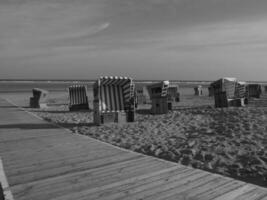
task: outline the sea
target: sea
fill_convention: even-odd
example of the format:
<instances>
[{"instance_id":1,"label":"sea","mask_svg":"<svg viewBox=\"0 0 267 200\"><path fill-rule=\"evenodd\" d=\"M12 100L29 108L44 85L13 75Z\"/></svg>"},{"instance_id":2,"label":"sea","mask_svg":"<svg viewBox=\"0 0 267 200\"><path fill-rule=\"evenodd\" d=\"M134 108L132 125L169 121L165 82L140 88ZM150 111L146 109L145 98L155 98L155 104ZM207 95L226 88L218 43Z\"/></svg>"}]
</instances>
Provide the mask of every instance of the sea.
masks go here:
<instances>
[{"instance_id":1,"label":"sea","mask_svg":"<svg viewBox=\"0 0 267 200\"><path fill-rule=\"evenodd\" d=\"M43 80L0 80L0 93L15 92L29 92L34 88L39 88L44 89L50 91L66 91L69 86L74 85L87 85L88 89L92 88L95 81L96 80ZM202 85L206 86L211 82L209 81L186 81L174 80L169 82L171 82L171 84L176 84L183 87L192 87L196 85ZM134 82L136 83L135 84L143 85L147 85L155 82L159 82L161 80L138 80Z\"/></svg>"},{"instance_id":2,"label":"sea","mask_svg":"<svg viewBox=\"0 0 267 200\"><path fill-rule=\"evenodd\" d=\"M95 81L96 80L8 80L0 79L0 93L4 93L17 92L15 93L24 92L31 92L33 88L39 88L47 90L51 92L63 91L67 91L67 87L74 85L86 85L89 90L91 90ZM193 88L199 85L200 85L204 88L207 88L212 81L184 80L170 80L171 85L178 85L180 89L185 89L191 92ZM162 81L160 80L134 80L135 85L148 85L152 83ZM248 81L251 83L260 83L266 85L267 85L267 82Z\"/></svg>"}]
</instances>

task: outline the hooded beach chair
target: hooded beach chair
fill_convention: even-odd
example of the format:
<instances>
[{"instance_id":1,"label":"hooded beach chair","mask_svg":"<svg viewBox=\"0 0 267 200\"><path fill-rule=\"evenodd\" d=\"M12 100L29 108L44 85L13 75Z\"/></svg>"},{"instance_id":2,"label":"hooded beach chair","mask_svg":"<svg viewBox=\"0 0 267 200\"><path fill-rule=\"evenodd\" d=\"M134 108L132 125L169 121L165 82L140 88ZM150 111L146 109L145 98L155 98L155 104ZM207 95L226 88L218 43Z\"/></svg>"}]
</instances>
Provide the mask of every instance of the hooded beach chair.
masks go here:
<instances>
[{"instance_id":1,"label":"hooded beach chair","mask_svg":"<svg viewBox=\"0 0 267 200\"><path fill-rule=\"evenodd\" d=\"M147 87L152 104L151 107L151 113L154 114L164 114L168 112L169 109L170 111L172 106L171 101L168 105L168 95L169 81L160 81L162 82L152 84L147 86Z\"/></svg>"},{"instance_id":2,"label":"hooded beach chair","mask_svg":"<svg viewBox=\"0 0 267 200\"><path fill-rule=\"evenodd\" d=\"M134 86L133 79L128 77L106 76L105 77L101 77L95 82L94 86L94 123L98 125L105 123L112 122L133 122L134 120L135 103L134 94Z\"/></svg>"},{"instance_id":3,"label":"hooded beach chair","mask_svg":"<svg viewBox=\"0 0 267 200\"><path fill-rule=\"evenodd\" d=\"M69 94L69 110L72 111L85 110L89 110L89 106L87 92L87 87L84 85L73 85L68 88Z\"/></svg>"},{"instance_id":4,"label":"hooded beach chair","mask_svg":"<svg viewBox=\"0 0 267 200\"><path fill-rule=\"evenodd\" d=\"M242 82L242 85L240 81L239 83L236 78L222 78L218 80L212 83L212 84L214 91L215 107L219 107L238 106L244 106L245 99L244 92L244 87Z\"/></svg>"}]
</instances>

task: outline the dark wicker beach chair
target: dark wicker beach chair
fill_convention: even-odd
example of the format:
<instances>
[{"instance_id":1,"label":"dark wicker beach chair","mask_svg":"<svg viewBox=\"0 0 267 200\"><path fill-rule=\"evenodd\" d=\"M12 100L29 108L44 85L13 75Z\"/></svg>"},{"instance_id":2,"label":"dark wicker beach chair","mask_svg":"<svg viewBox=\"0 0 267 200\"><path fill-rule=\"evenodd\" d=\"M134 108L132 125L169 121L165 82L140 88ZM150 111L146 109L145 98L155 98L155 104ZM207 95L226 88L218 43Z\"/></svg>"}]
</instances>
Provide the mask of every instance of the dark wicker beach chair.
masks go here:
<instances>
[{"instance_id":1,"label":"dark wicker beach chair","mask_svg":"<svg viewBox=\"0 0 267 200\"><path fill-rule=\"evenodd\" d=\"M72 111L85 110L89 110L89 105L87 93L87 87L84 85L73 85L68 88L69 94L69 110Z\"/></svg>"}]
</instances>

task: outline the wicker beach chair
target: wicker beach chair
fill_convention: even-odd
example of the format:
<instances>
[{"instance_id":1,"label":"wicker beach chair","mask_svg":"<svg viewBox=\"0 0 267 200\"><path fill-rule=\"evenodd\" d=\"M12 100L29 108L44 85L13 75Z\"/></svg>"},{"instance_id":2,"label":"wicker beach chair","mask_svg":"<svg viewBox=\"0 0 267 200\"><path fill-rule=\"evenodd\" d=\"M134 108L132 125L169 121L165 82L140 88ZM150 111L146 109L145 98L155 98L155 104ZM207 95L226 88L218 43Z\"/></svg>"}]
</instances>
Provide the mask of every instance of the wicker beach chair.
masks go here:
<instances>
[{"instance_id":1,"label":"wicker beach chair","mask_svg":"<svg viewBox=\"0 0 267 200\"><path fill-rule=\"evenodd\" d=\"M101 77L95 82L94 87L94 123L98 125L105 123L114 122L133 122L134 120L135 103L134 94L134 86L133 79L128 77L124 77L110 76L109 77L105 76L106 77Z\"/></svg>"},{"instance_id":2,"label":"wicker beach chair","mask_svg":"<svg viewBox=\"0 0 267 200\"><path fill-rule=\"evenodd\" d=\"M245 96L243 83L242 85L240 81L239 83L236 78L222 78L212 83L212 86L214 90L215 107L219 107L238 106L244 106L245 102Z\"/></svg>"},{"instance_id":3,"label":"wicker beach chair","mask_svg":"<svg viewBox=\"0 0 267 200\"><path fill-rule=\"evenodd\" d=\"M171 110L172 108L172 104L170 101L168 104L168 95L169 81L160 81L162 82L152 84L147 86L147 87L152 104L151 109L151 113L154 114L164 114L168 112L168 110Z\"/></svg>"},{"instance_id":4,"label":"wicker beach chair","mask_svg":"<svg viewBox=\"0 0 267 200\"><path fill-rule=\"evenodd\" d=\"M69 94L69 110L72 111L85 110L89 110L89 106L87 92L87 87L84 85L73 85L68 88Z\"/></svg>"}]
</instances>

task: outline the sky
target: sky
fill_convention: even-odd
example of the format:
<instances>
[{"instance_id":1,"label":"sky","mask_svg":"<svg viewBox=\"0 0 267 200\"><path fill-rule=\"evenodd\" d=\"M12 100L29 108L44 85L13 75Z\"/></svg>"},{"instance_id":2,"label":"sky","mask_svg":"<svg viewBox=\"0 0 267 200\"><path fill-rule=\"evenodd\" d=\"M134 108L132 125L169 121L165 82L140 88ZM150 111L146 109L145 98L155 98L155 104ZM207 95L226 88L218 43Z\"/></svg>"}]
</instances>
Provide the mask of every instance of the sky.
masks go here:
<instances>
[{"instance_id":1,"label":"sky","mask_svg":"<svg viewBox=\"0 0 267 200\"><path fill-rule=\"evenodd\" d=\"M250 80L267 81L267 0L112 0L0 0L0 79L95 79L100 76L129 76L135 79L180 80L215 80L222 77L235 77L241 80Z\"/></svg>"}]
</instances>

